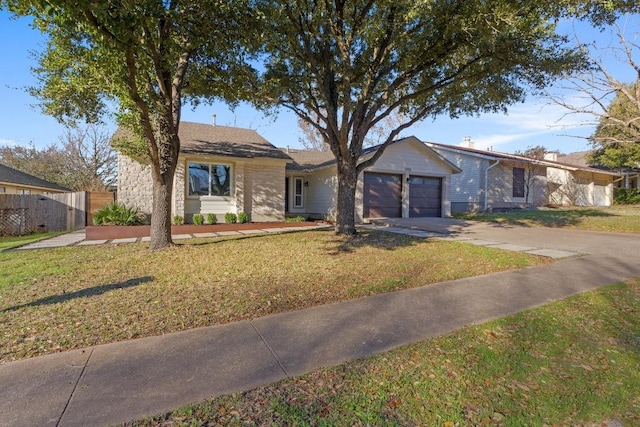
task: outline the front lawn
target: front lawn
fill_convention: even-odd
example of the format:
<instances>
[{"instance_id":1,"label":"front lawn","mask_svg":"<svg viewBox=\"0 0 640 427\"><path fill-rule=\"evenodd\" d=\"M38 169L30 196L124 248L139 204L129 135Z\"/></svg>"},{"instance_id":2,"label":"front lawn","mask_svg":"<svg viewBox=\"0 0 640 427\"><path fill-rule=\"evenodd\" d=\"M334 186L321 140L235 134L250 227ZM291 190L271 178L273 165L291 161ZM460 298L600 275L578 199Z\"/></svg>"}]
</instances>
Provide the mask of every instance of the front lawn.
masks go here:
<instances>
[{"instance_id":1,"label":"front lawn","mask_svg":"<svg viewBox=\"0 0 640 427\"><path fill-rule=\"evenodd\" d=\"M277 426L515 426L640 426L640 310L640 278L627 283L614 285L483 324L466 328L451 334L394 350L385 354L318 371L243 393L220 397L204 403L187 406L172 413L134 423L135 426Z\"/></svg>"},{"instance_id":2,"label":"front lawn","mask_svg":"<svg viewBox=\"0 0 640 427\"><path fill-rule=\"evenodd\" d=\"M456 218L462 219L493 222L514 225L568 228L595 231L640 233L640 205L617 205L612 207L592 208L542 208L534 210L523 210L500 213L475 213L455 214Z\"/></svg>"},{"instance_id":3,"label":"front lawn","mask_svg":"<svg viewBox=\"0 0 640 427\"><path fill-rule=\"evenodd\" d=\"M6 250L32 243L52 237L60 235L66 232L49 232L47 233L35 233L22 236L0 237L0 252Z\"/></svg>"},{"instance_id":4,"label":"front lawn","mask_svg":"<svg viewBox=\"0 0 640 427\"><path fill-rule=\"evenodd\" d=\"M265 315L438 282L551 262L546 258L453 242L433 241L383 232L363 231L358 237L349 239L337 237L330 231L310 231L297 233L239 238L193 239L163 251L149 252L145 243L88 247L71 247L43 250L0 253L0 361L8 361L93 345L254 318Z\"/></svg>"}]
</instances>

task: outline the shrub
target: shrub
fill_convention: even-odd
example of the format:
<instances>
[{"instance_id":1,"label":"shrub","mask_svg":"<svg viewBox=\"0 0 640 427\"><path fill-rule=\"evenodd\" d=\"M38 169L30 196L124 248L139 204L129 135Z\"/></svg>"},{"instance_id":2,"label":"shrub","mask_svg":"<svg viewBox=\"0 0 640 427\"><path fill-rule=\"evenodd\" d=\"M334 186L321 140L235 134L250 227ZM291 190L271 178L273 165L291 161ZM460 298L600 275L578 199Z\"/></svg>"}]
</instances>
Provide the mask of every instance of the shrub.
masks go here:
<instances>
[{"instance_id":1,"label":"shrub","mask_svg":"<svg viewBox=\"0 0 640 427\"><path fill-rule=\"evenodd\" d=\"M225 223L230 224L235 224L237 221L237 217L235 213L226 213L224 217L225 219Z\"/></svg>"},{"instance_id":2,"label":"shrub","mask_svg":"<svg viewBox=\"0 0 640 427\"><path fill-rule=\"evenodd\" d=\"M208 214L207 215L207 223L210 224L216 224L217 222L217 218L216 214L210 213Z\"/></svg>"},{"instance_id":3,"label":"shrub","mask_svg":"<svg viewBox=\"0 0 640 427\"><path fill-rule=\"evenodd\" d=\"M94 213L93 220L94 225L122 225L127 226L140 225L145 223L145 216L135 207L128 207L125 205L116 201L114 201Z\"/></svg>"},{"instance_id":4,"label":"shrub","mask_svg":"<svg viewBox=\"0 0 640 427\"><path fill-rule=\"evenodd\" d=\"M193 224L198 225L203 225L204 223L204 216L201 214L194 214L193 217Z\"/></svg>"},{"instance_id":5,"label":"shrub","mask_svg":"<svg viewBox=\"0 0 640 427\"><path fill-rule=\"evenodd\" d=\"M249 219L248 214L247 214L244 212L240 212L237 217L238 224L239 223L248 223L249 221Z\"/></svg>"},{"instance_id":6,"label":"shrub","mask_svg":"<svg viewBox=\"0 0 640 427\"><path fill-rule=\"evenodd\" d=\"M285 219L285 222L289 223L304 222L306 221L305 217L301 216L297 216L295 217L289 217Z\"/></svg>"},{"instance_id":7,"label":"shrub","mask_svg":"<svg viewBox=\"0 0 640 427\"><path fill-rule=\"evenodd\" d=\"M640 204L640 189L615 188L614 191L614 204Z\"/></svg>"},{"instance_id":8,"label":"shrub","mask_svg":"<svg viewBox=\"0 0 640 427\"><path fill-rule=\"evenodd\" d=\"M173 225L182 225L184 222L184 218L180 215L175 215L173 218Z\"/></svg>"}]
</instances>

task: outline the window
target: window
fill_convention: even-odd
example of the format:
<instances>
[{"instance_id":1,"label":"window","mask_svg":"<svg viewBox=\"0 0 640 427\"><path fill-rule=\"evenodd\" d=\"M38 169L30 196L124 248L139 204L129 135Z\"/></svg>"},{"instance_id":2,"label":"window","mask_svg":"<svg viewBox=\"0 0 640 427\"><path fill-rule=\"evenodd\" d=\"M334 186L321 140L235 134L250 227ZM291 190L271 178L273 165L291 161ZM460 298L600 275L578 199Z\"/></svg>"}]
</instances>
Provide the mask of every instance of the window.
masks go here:
<instances>
[{"instance_id":1,"label":"window","mask_svg":"<svg viewBox=\"0 0 640 427\"><path fill-rule=\"evenodd\" d=\"M0 193L6 193L6 187L2 186L0 186Z\"/></svg>"},{"instance_id":2,"label":"window","mask_svg":"<svg viewBox=\"0 0 640 427\"><path fill-rule=\"evenodd\" d=\"M189 185L188 196L230 196L231 182L231 165L193 163L188 163L188 181Z\"/></svg>"},{"instance_id":3,"label":"window","mask_svg":"<svg viewBox=\"0 0 640 427\"><path fill-rule=\"evenodd\" d=\"M295 177L297 178L294 178L294 207L299 208L303 207L303 191L304 185L303 178L299 177Z\"/></svg>"},{"instance_id":4,"label":"window","mask_svg":"<svg viewBox=\"0 0 640 427\"><path fill-rule=\"evenodd\" d=\"M514 167L513 170L513 187L512 185L513 190L512 197L525 197L525 172L524 168Z\"/></svg>"},{"instance_id":5,"label":"window","mask_svg":"<svg viewBox=\"0 0 640 427\"><path fill-rule=\"evenodd\" d=\"M29 189L20 189L17 192L17 194L26 195L32 194L31 193Z\"/></svg>"}]
</instances>

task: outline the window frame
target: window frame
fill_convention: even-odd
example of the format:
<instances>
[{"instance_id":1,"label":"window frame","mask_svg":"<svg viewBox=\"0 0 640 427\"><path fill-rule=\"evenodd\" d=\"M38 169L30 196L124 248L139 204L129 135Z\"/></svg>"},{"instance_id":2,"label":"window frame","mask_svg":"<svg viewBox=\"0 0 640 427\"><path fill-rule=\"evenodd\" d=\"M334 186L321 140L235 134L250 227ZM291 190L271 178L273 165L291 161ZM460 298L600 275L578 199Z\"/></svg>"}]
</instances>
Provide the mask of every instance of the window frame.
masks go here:
<instances>
[{"instance_id":1,"label":"window frame","mask_svg":"<svg viewBox=\"0 0 640 427\"><path fill-rule=\"evenodd\" d=\"M186 161L186 197L194 199L201 198L208 198L231 199L233 192L233 165L229 163L193 160L195 161ZM208 188L208 194L191 194L191 165L208 166L208 176L207 180ZM229 194L223 195L212 194L213 185L212 187L213 173L214 168L221 167L229 167L227 175Z\"/></svg>"},{"instance_id":2,"label":"window frame","mask_svg":"<svg viewBox=\"0 0 640 427\"><path fill-rule=\"evenodd\" d=\"M293 177L293 199L292 197L293 208L304 208L304 177ZM298 193L298 182L299 184L299 191ZM299 204L298 202L299 199Z\"/></svg>"},{"instance_id":3,"label":"window frame","mask_svg":"<svg viewBox=\"0 0 640 427\"><path fill-rule=\"evenodd\" d=\"M512 198L524 198L526 193L525 184L526 184L525 179L525 168L521 167L513 167L512 174Z\"/></svg>"}]
</instances>

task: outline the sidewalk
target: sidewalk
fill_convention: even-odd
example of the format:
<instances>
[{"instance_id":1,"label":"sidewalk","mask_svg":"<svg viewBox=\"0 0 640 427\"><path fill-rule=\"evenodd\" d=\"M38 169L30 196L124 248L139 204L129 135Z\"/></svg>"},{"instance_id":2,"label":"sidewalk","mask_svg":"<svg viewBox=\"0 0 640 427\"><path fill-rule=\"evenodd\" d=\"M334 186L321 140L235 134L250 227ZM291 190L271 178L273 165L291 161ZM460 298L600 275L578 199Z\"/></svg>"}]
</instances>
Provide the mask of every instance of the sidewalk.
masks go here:
<instances>
[{"instance_id":1,"label":"sidewalk","mask_svg":"<svg viewBox=\"0 0 640 427\"><path fill-rule=\"evenodd\" d=\"M320 368L387 351L398 346L424 340L453 331L469 324L479 323L622 280L640 275L640 264L631 253L618 256L586 255L567 258L553 264L453 281L223 325L104 345L13 362L0 365L0 426L50 425L57 426L102 425L130 421L166 412L185 404L197 402L219 395L246 390Z\"/></svg>"}]
</instances>

